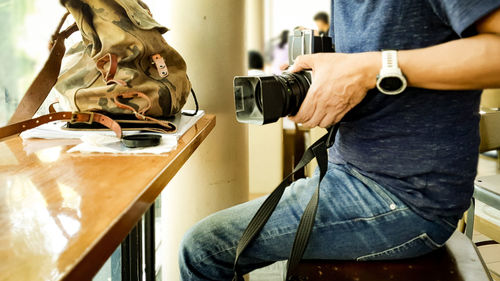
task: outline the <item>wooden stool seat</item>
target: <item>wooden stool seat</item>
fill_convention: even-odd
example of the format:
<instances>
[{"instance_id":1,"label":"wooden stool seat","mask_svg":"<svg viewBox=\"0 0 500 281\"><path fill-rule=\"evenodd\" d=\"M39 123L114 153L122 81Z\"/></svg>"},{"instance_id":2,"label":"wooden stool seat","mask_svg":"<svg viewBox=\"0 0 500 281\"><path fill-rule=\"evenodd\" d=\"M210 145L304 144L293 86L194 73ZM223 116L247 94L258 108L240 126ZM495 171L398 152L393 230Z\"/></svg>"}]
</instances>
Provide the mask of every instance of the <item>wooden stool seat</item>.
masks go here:
<instances>
[{"instance_id":1,"label":"wooden stool seat","mask_svg":"<svg viewBox=\"0 0 500 281\"><path fill-rule=\"evenodd\" d=\"M465 235L459 232L455 232L444 247L424 256L416 258L401 260L359 262L355 261L320 260L307 260L302 262L294 273L292 280L323 281L398 281L492 281L491 277L486 267L475 246Z\"/></svg>"}]
</instances>

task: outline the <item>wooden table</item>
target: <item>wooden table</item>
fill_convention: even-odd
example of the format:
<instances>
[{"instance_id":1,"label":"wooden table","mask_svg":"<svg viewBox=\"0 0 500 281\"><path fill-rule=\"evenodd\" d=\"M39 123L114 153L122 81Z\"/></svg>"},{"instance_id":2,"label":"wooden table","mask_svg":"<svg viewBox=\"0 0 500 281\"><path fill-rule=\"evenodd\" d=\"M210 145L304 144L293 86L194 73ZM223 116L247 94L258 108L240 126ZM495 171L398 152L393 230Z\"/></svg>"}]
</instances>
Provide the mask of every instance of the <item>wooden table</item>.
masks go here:
<instances>
[{"instance_id":1,"label":"wooden table","mask_svg":"<svg viewBox=\"0 0 500 281\"><path fill-rule=\"evenodd\" d=\"M177 149L167 154L134 156L118 155L65 153L72 146L63 144L30 154L26 152L22 140L18 137L0 143L0 225L2 229L0 233L0 280L88 280L92 278L145 212L169 181L212 130L215 125L215 115L205 115L180 138Z\"/></svg>"}]
</instances>

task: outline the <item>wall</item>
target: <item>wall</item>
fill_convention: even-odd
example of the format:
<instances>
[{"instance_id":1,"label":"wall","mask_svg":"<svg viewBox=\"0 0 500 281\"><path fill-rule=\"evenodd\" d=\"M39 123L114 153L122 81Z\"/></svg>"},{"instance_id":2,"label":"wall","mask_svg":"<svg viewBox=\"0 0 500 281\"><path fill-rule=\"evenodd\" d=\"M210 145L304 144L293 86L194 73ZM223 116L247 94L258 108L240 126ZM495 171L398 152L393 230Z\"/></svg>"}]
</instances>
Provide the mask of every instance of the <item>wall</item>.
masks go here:
<instances>
[{"instance_id":1,"label":"wall","mask_svg":"<svg viewBox=\"0 0 500 281\"><path fill-rule=\"evenodd\" d=\"M184 58L187 64L188 74L196 92L201 108L207 112L216 115L217 123L213 131L169 183L162 194L162 245L164 249L162 276L164 280L174 281L179 279L178 260L178 252L181 239L187 230L198 221L214 212L248 200L248 142L247 125L236 123L232 82L234 76L246 74L245 70L244 1L226 0L209 1L189 0L176 0L162 1L149 1L156 19L171 29L166 39Z\"/></svg>"},{"instance_id":2,"label":"wall","mask_svg":"<svg viewBox=\"0 0 500 281\"><path fill-rule=\"evenodd\" d=\"M266 40L278 36L282 30L288 29L292 29L297 26L303 26L307 28L316 29L316 26L313 20L315 14L320 11L324 11L330 14L330 0L314 0L310 1L292 0L266 0L266 18L268 22L266 25L266 32L265 36Z\"/></svg>"},{"instance_id":3,"label":"wall","mask_svg":"<svg viewBox=\"0 0 500 281\"><path fill-rule=\"evenodd\" d=\"M45 62L49 54L48 45L51 36L65 11L58 1L32 0L26 0L4 1L0 0L0 33L2 36L0 43L0 61L2 62L0 66L0 126L5 125L17 106L17 105L34 78Z\"/></svg>"}]
</instances>

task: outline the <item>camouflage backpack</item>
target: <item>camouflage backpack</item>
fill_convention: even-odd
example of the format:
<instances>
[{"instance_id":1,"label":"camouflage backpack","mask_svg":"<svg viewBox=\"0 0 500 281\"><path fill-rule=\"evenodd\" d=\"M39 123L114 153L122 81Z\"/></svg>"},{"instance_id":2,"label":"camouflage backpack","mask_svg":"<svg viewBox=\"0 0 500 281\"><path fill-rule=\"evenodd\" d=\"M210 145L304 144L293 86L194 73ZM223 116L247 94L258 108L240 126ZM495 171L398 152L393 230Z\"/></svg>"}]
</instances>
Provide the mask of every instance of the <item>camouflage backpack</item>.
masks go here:
<instances>
[{"instance_id":1,"label":"camouflage backpack","mask_svg":"<svg viewBox=\"0 0 500 281\"><path fill-rule=\"evenodd\" d=\"M177 51L168 45L162 36L168 29L162 26L155 21L146 5L141 0L61 0L61 4L65 6L75 19L75 24L60 33L64 18L53 37L54 46L46 64L51 72L59 72L62 57L61 50L64 54L64 39L76 30L80 30L83 40L69 49L65 56L65 66L57 79L55 87L63 98L59 101L64 107L76 112L98 112L113 116L132 116L138 119L161 124L166 131L175 131L175 126L169 122L161 120L179 113L192 89L186 73L186 63ZM16 112L23 109L23 100L30 98L30 88L10 122L22 120L32 116L34 112L29 112L30 116ZM40 93L39 84L35 90ZM43 68L39 76L44 74ZM45 86L50 90L51 86Z\"/></svg>"}]
</instances>

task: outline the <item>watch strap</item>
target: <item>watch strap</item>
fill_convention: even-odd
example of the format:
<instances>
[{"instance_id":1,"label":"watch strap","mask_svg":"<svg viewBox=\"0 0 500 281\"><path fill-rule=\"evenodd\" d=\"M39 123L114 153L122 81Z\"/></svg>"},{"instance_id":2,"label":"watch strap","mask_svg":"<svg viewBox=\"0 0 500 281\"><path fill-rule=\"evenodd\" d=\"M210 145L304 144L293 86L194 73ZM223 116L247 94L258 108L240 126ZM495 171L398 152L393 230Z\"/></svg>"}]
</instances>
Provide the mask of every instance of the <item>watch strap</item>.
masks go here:
<instances>
[{"instance_id":1,"label":"watch strap","mask_svg":"<svg viewBox=\"0 0 500 281\"><path fill-rule=\"evenodd\" d=\"M395 50L385 50L383 51L382 52L382 69L399 69L397 54L397 51Z\"/></svg>"},{"instance_id":2,"label":"watch strap","mask_svg":"<svg viewBox=\"0 0 500 281\"><path fill-rule=\"evenodd\" d=\"M377 81L376 85L379 91L384 94L389 95L395 95L400 93L404 91L407 86L407 82L399 66L398 61L398 54L396 50L382 50L381 54L382 60L382 67L377 77ZM390 78L396 78L400 80L401 86L397 89L393 89L394 85L391 86L391 88L384 88L384 81Z\"/></svg>"}]
</instances>

